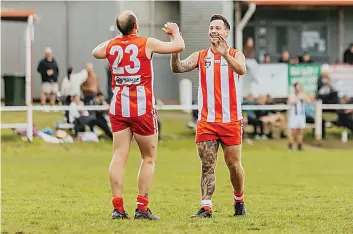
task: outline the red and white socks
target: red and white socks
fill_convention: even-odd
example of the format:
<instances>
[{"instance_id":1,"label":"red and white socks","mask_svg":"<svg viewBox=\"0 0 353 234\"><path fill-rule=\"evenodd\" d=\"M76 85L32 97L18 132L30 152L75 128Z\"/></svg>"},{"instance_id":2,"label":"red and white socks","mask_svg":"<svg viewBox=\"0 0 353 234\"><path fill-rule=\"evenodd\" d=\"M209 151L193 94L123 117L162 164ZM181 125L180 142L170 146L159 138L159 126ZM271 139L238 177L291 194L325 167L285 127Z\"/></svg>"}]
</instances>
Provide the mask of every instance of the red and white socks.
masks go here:
<instances>
[{"instance_id":1,"label":"red and white socks","mask_svg":"<svg viewBox=\"0 0 353 234\"><path fill-rule=\"evenodd\" d=\"M212 201L210 200L201 200L201 206L204 210L209 211L211 211L212 207Z\"/></svg>"},{"instance_id":2,"label":"red and white socks","mask_svg":"<svg viewBox=\"0 0 353 234\"><path fill-rule=\"evenodd\" d=\"M137 207L137 208L143 212L146 212L147 210L147 208L149 201L148 197L140 195L138 195L137 198L137 203L136 201Z\"/></svg>"},{"instance_id":3,"label":"red and white socks","mask_svg":"<svg viewBox=\"0 0 353 234\"><path fill-rule=\"evenodd\" d=\"M235 191L233 192L234 196L234 204L239 203L245 202L244 201L244 191L238 192Z\"/></svg>"},{"instance_id":4,"label":"red and white socks","mask_svg":"<svg viewBox=\"0 0 353 234\"><path fill-rule=\"evenodd\" d=\"M142 212L146 212L149 201L148 197L142 196L143 195L138 195L136 205L137 203L137 208L141 210ZM124 202L122 197L113 197L112 199L112 203L115 210L117 210L122 213L126 212L125 211L124 206Z\"/></svg>"}]
</instances>

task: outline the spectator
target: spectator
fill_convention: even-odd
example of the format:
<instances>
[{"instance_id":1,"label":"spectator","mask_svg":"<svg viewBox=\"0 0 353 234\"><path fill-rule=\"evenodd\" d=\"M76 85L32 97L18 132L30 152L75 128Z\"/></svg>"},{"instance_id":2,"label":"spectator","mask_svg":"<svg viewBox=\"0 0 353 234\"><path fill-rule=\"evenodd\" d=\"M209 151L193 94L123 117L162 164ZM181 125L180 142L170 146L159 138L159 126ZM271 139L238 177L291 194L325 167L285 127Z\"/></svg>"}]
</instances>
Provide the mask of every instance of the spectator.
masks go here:
<instances>
[{"instance_id":1,"label":"spectator","mask_svg":"<svg viewBox=\"0 0 353 234\"><path fill-rule=\"evenodd\" d=\"M253 126L254 130L252 134L252 136L257 138L262 137L264 138L264 125L262 121L258 119L256 115L255 110L247 110L243 112L246 114L245 121L248 124ZM253 95L250 93L245 100L242 105L255 105L257 104L255 99ZM260 132L258 135L258 126L260 128Z\"/></svg>"},{"instance_id":2,"label":"spectator","mask_svg":"<svg viewBox=\"0 0 353 234\"><path fill-rule=\"evenodd\" d=\"M279 113L271 113L271 111L263 110L256 110L255 112L258 119L260 119L264 124L264 125L268 127L269 131L267 135L267 137L271 139L273 136L273 130L275 127L279 127L281 132L280 133L280 137L282 138L286 138L285 134L284 133L285 123L285 119L283 115ZM267 100L266 96L262 95L261 94L258 98L258 105L265 105L267 104Z\"/></svg>"},{"instance_id":3,"label":"spectator","mask_svg":"<svg viewBox=\"0 0 353 234\"><path fill-rule=\"evenodd\" d=\"M72 87L71 82L72 82L71 77L73 70L72 66L67 69L67 76L64 77L62 81L61 88L61 95L63 99L63 101L62 101L64 105L69 105L71 102L71 95L73 95L72 91Z\"/></svg>"},{"instance_id":4,"label":"spectator","mask_svg":"<svg viewBox=\"0 0 353 234\"><path fill-rule=\"evenodd\" d=\"M307 63L305 64L313 63L313 60L312 62L311 57L309 53L305 52L302 56L299 57L299 63Z\"/></svg>"},{"instance_id":5,"label":"spectator","mask_svg":"<svg viewBox=\"0 0 353 234\"><path fill-rule=\"evenodd\" d=\"M350 44L349 48L346 49L344 53L343 59L343 63L353 64L353 43L351 44Z\"/></svg>"},{"instance_id":6,"label":"spectator","mask_svg":"<svg viewBox=\"0 0 353 234\"><path fill-rule=\"evenodd\" d=\"M252 37L249 37L246 41L245 46L244 44L243 52L246 59L245 61L247 69L246 78L244 79L243 86L243 93L251 92L253 84L258 82L258 77L257 73L259 68L259 65L256 59L255 51L254 46L254 41Z\"/></svg>"},{"instance_id":7,"label":"spectator","mask_svg":"<svg viewBox=\"0 0 353 234\"><path fill-rule=\"evenodd\" d=\"M280 60L279 58L279 63L290 63L289 56L289 52L287 51L283 51Z\"/></svg>"},{"instance_id":8,"label":"spectator","mask_svg":"<svg viewBox=\"0 0 353 234\"><path fill-rule=\"evenodd\" d=\"M339 102L338 93L334 88L330 81L327 71L325 71L321 73L321 75L318 80L317 93L317 98L322 100L323 104L338 104Z\"/></svg>"},{"instance_id":9,"label":"spectator","mask_svg":"<svg viewBox=\"0 0 353 234\"><path fill-rule=\"evenodd\" d=\"M85 125L89 126L91 130L92 130L94 126L97 126L101 128L105 133L108 137L112 139L112 134L109 128L105 128L107 127L101 122L96 120L94 116L90 116L88 111L84 110L80 110L84 105L84 104L77 95L75 95L71 97L71 100L69 114L69 121L74 124L74 128L76 136L77 136L77 134L81 132L85 132Z\"/></svg>"},{"instance_id":10,"label":"spectator","mask_svg":"<svg viewBox=\"0 0 353 234\"><path fill-rule=\"evenodd\" d=\"M267 54L265 54L264 57L264 63L266 64L270 64L271 62L271 57Z\"/></svg>"},{"instance_id":11,"label":"spectator","mask_svg":"<svg viewBox=\"0 0 353 234\"><path fill-rule=\"evenodd\" d=\"M338 113L338 120L335 122L338 122L338 125L348 128L353 134L353 110L339 110ZM346 96L345 95L342 99L341 103L344 104L349 104L350 102L350 98Z\"/></svg>"},{"instance_id":12,"label":"spectator","mask_svg":"<svg viewBox=\"0 0 353 234\"><path fill-rule=\"evenodd\" d=\"M305 104L305 111L306 123L309 123L314 124L315 122L315 102L314 104L315 98L315 94L311 93L309 94L308 95L307 101ZM326 137L326 122L322 117L322 138L325 139ZM313 135L315 135L315 129L313 129Z\"/></svg>"},{"instance_id":13,"label":"spectator","mask_svg":"<svg viewBox=\"0 0 353 234\"><path fill-rule=\"evenodd\" d=\"M58 66L56 61L53 56L53 54L51 48L47 47L46 49L45 47L45 58L40 61L37 69L38 73L40 73L42 81L41 103L43 105L47 104L46 103L47 95L49 95L49 99L50 105L54 105L55 104L56 96L58 92L58 83L57 83L59 72Z\"/></svg>"},{"instance_id":14,"label":"spectator","mask_svg":"<svg viewBox=\"0 0 353 234\"><path fill-rule=\"evenodd\" d=\"M73 68L69 67L67 71L67 76L64 77L61 86L62 103L65 105L69 105L71 102L71 98L72 96L76 96L80 97L81 95L81 88L80 90L81 85L87 78L87 72L84 68L81 72L75 73L73 73ZM64 112L67 119L68 121L68 112Z\"/></svg>"},{"instance_id":15,"label":"spectator","mask_svg":"<svg viewBox=\"0 0 353 234\"><path fill-rule=\"evenodd\" d=\"M93 121L93 123L101 128L105 133L108 137L112 138L112 134L108 125L108 122L106 117L108 113L108 110L97 110L95 111L89 111L90 116L94 118L97 121ZM109 105L106 101L103 93L99 92L96 97L95 97L90 101L89 105L99 105L106 106L108 109ZM91 129L92 131L94 130L92 129Z\"/></svg>"},{"instance_id":16,"label":"spectator","mask_svg":"<svg viewBox=\"0 0 353 234\"><path fill-rule=\"evenodd\" d=\"M281 128L280 137L283 138L287 138L284 132L284 128L285 116L278 110L268 110L267 113L268 116L271 116L276 119L276 125L280 126ZM266 97L266 105L276 105L275 101L273 99L270 94L267 94ZM272 138L272 132L270 132L269 137L270 138Z\"/></svg>"},{"instance_id":17,"label":"spectator","mask_svg":"<svg viewBox=\"0 0 353 234\"><path fill-rule=\"evenodd\" d=\"M88 76L85 82L81 85L81 89L83 93L84 97L84 104L87 105L88 105L91 100L96 96L100 89L99 82L98 78L93 69L93 65L91 63L87 63L89 64L86 64L86 68L88 75Z\"/></svg>"},{"instance_id":18,"label":"spectator","mask_svg":"<svg viewBox=\"0 0 353 234\"><path fill-rule=\"evenodd\" d=\"M89 115L88 111L85 111L79 110L79 108L84 106L83 102L80 99L78 95L72 95L71 98L71 102L69 106L69 122L74 124L75 135L76 137L79 132L84 132L85 130L85 125L88 121L87 122Z\"/></svg>"},{"instance_id":19,"label":"spectator","mask_svg":"<svg viewBox=\"0 0 353 234\"><path fill-rule=\"evenodd\" d=\"M254 45L254 41L252 37L249 37L246 42L244 46L243 51L245 58L251 59L255 59L256 58L255 53Z\"/></svg>"}]
</instances>

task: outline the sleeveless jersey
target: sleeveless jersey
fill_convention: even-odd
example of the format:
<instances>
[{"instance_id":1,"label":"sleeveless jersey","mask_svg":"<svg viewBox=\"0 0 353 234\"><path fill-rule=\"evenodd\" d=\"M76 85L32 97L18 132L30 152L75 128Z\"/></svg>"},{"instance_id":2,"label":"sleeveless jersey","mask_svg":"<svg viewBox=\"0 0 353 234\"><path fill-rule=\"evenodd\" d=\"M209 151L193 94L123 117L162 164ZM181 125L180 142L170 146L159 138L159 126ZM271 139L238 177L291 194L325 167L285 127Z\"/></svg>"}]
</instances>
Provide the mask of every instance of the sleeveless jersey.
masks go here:
<instances>
[{"instance_id":1,"label":"sleeveless jersey","mask_svg":"<svg viewBox=\"0 0 353 234\"><path fill-rule=\"evenodd\" d=\"M300 99L296 94L295 96L296 102L295 104L291 104L291 107L289 112L289 116L292 117L305 117L305 104L304 100Z\"/></svg>"},{"instance_id":2,"label":"sleeveless jersey","mask_svg":"<svg viewBox=\"0 0 353 234\"><path fill-rule=\"evenodd\" d=\"M198 63L199 75L198 104L199 115L198 119L199 121L208 122L227 123L242 120L241 101L242 99L239 75L232 70L228 65L227 61L218 53L213 52L211 48L199 52L199 59ZM231 47L229 52L231 56L234 56L237 51Z\"/></svg>"},{"instance_id":3,"label":"sleeveless jersey","mask_svg":"<svg viewBox=\"0 0 353 234\"><path fill-rule=\"evenodd\" d=\"M153 109L154 108L153 85L153 70L152 59L147 58L145 50L147 38L134 35L129 35L112 39L108 44L106 50L106 56L109 63L109 68L112 75L112 85L113 95L110 106L110 114L123 117L133 117L140 116Z\"/></svg>"}]
</instances>

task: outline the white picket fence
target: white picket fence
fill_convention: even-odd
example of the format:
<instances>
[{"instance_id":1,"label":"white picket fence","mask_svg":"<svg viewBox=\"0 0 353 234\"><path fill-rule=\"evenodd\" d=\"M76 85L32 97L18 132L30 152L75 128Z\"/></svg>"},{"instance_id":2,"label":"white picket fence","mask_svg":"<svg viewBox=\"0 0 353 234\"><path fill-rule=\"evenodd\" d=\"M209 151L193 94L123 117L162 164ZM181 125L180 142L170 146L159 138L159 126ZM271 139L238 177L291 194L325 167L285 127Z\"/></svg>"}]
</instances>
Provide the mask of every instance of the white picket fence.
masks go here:
<instances>
[{"instance_id":1,"label":"white picket fence","mask_svg":"<svg viewBox=\"0 0 353 234\"><path fill-rule=\"evenodd\" d=\"M0 128L27 128L27 139L32 142L33 136L33 117L33 111L62 111L69 110L69 106L51 106L31 105L29 106L0 106L0 112L19 112L27 111L27 116L26 123L16 123L10 124L2 123ZM321 124L322 120L322 110L340 110L353 109L353 104L324 104L320 101L316 101L315 106L315 135L317 140L321 140L322 136L322 128ZM242 106L242 110L276 110L280 111L289 109L289 105L246 105ZM191 110L198 109L197 105L156 105L156 110L176 110L185 111L189 112ZM80 108L80 110L108 110L108 106L85 106Z\"/></svg>"}]
</instances>

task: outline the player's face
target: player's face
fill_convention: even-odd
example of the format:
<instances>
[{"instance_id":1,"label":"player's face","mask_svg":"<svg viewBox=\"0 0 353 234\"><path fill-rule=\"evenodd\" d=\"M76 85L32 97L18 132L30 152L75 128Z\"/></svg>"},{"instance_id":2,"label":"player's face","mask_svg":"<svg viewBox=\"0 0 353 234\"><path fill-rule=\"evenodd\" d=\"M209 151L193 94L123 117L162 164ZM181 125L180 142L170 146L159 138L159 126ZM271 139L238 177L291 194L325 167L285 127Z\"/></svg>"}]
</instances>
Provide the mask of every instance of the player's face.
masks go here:
<instances>
[{"instance_id":1,"label":"player's face","mask_svg":"<svg viewBox=\"0 0 353 234\"><path fill-rule=\"evenodd\" d=\"M221 20L212 20L214 21L210 22L209 31L209 37L210 41L213 37L215 37L219 35L225 37L223 38L227 38L227 37L229 33L229 30L227 30L223 21Z\"/></svg>"},{"instance_id":2,"label":"player's face","mask_svg":"<svg viewBox=\"0 0 353 234\"><path fill-rule=\"evenodd\" d=\"M295 92L298 93L300 92L301 88L300 84L297 84L295 87Z\"/></svg>"}]
</instances>

